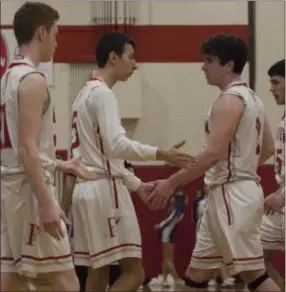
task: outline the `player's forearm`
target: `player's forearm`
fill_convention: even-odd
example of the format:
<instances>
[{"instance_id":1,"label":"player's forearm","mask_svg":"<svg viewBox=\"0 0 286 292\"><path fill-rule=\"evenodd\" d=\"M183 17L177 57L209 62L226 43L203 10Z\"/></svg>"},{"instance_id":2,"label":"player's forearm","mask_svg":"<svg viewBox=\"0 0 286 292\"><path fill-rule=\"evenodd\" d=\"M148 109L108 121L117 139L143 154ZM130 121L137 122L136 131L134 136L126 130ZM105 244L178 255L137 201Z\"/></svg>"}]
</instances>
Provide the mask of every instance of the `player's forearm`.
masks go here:
<instances>
[{"instance_id":1,"label":"player's forearm","mask_svg":"<svg viewBox=\"0 0 286 292\"><path fill-rule=\"evenodd\" d=\"M57 158L56 162L56 166L55 170L58 171L66 173L72 173L70 166L68 162L69 161L65 161L59 160Z\"/></svg>"},{"instance_id":2,"label":"player's forearm","mask_svg":"<svg viewBox=\"0 0 286 292\"><path fill-rule=\"evenodd\" d=\"M61 203L61 208L65 211L63 212L67 212L71 203L72 199L72 196L74 188L76 181L76 177L68 175L65 178L65 186L63 190L63 195Z\"/></svg>"},{"instance_id":3,"label":"player's forearm","mask_svg":"<svg viewBox=\"0 0 286 292\"><path fill-rule=\"evenodd\" d=\"M30 145L20 146L18 150L19 155L19 159L23 167L29 183L30 183L36 198L38 202L40 207L45 206L50 203L53 202L53 198L46 185L45 179L42 167L41 162L37 148L35 144L31 143Z\"/></svg>"},{"instance_id":4,"label":"player's forearm","mask_svg":"<svg viewBox=\"0 0 286 292\"><path fill-rule=\"evenodd\" d=\"M140 161L156 160L156 159L158 148L153 146L146 145L139 143L139 142L128 139L125 135L121 135L114 139L112 143L112 156L116 157L117 158L125 160Z\"/></svg>"},{"instance_id":5,"label":"player's forearm","mask_svg":"<svg viewBox=\"0 0 286 292\"><path fill-rule=\"evenodd\" d=\"M131 174L125 174L123 180L124 183L127 188L130 192L134 192L138 189L142 182L139 178L134 175L135 174L129 173Z\"/></svg>"},{"instance_id":6,"label":"player's forearm","mask_svg":"<svg viewBox=\"0 0 286 292\"><path fill-rule=\"evenodd\" d=\"M207 149L204 151L195 158L197 158L197 162L195 166L190 169L183 169L175 173L171 176L169 178L170 183L175 187L173 188L178 188L183 186L198 178L204 174L207 170L213 166L219 161L220 157L218 153L217 152L213 152Z\"/></svg>"}]
</instances>

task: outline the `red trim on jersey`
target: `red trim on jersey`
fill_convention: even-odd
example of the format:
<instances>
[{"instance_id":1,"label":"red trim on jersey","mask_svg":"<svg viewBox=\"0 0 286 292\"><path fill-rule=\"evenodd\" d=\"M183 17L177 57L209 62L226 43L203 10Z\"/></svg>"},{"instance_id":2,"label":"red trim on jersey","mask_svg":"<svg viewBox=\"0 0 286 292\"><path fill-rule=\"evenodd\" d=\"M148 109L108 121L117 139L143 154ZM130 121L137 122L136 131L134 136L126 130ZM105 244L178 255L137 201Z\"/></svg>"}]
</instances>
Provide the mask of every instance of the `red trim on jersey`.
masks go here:
<instances>
[{"instance_id":1,"label":"red trim on jersey","mask_svg":"<svg viewBox=\"0 0 286 292\"><path fill-rule=\"evenodd\" d=\"M90 81L99 81L103 83L103 80L97 77L93 77L88 80Z\"/></svg>"},{"instance_id":2,"label":"red trim on jersey","mask_svg":"<svg viewBox=\"0 0 286 292\"><path fill-rule=\"evenodd\" d=\"M34 66L28 63L24 62L18 62L20 63L14 62L16 63L11 63L8 68L10 69L11 68L22 65L27 65L28 66L36 69Z\"/></svg>"},{"instance_id":3,"label":"red trim on jersey","mask_svg":"<svg viewBox=\"0 0 286 292\"><path fill-rule=\"evenodd\" d=\"M117 190L115 178L112 178L113 189L114 191L115 206L117 209L119 205L118 202L118 192ZM104 155L104 149L103 142L100 135L100 129L98 126L97 131L97 133L99 137L100 146L102 154ZM107 169L110 176L111 174L112 176L111 172L110 163L108 159L106 158ZM104 81L97 77L93 77L88 81L99 81L103 83L103 82Z\"/></svg>"},{"instance_id":4,"label":"red trim on jersey","mask_svg":"<svg viewBox=\"0 0 286 292\"><path fill-rule=\"evenodd\" d=\"M53 123L56 124L56 118L54 105L53 107ZM53 135L54 145L56 148L57 144L57 137L55 133Z\"/></svg>"},{"instance_id":5,"label":"red trim on jersey","mask_svg":"<svg viewBox=\"0 0 286 292\"><path fill-rule=\"evenodd\" d=\"M36 70L36 68L32 65L28 63L22 62L17 63L17 62L15 63L11 63L8 68L10 69L11 68L16 67L21 65L25 65L35 69ZM42 72L36 71L37 73L44 77L45 79L45 76Z\"/></svg>"},{"instance_id":6,"label":"red trim on jersey","mask_svg":"<svg viewBox=\"0 0 286 292\"><path fill-rule=\"evenodd\" d=\"M230 141L228 148L227 164L228 173L229 173L227 178L227 182L229 182L232 175L231 166L231 147L232 145Z\"/></svg>"},{"instance_id":7,"label":"red trim on jersey","mask_svg":"<svg viewBox=\"0 0 286 292\"><path fill-rule=\"evenodd\" d=\"M116 210L119 206L118 201L118 194L116 184L115 178L112 178L113 189L114 193L115 206ZM104 148L102 139L100 135L100 129L98 125L97 131L98 137L99 135L100 149L102 154L104 155ZM112 175L111 172L110 163L108 159L106 158L107 169L110 176Z\"/></svg>"},{"instance_id":8,"label":"red trim on jersey","mask_svg":"<svg viewBox=\"0 0 286 292\"><path fill-rule=\"evenodd\" d=\"M239 83L240 82L231 84L225 89L222 91L225 91L230 88L236 86L242 86L247 87L247 83L243 82Z\"/></svg>"},{"instance_id":9,"label":"red trim on jersey","mask_svg":"<svg viewBox=\"0 0 286 292\"><path fill-rule=\"evenodd\" d=\"M223 183L222 188L222 192L224 203L226 208L228 223L228 225L231 225L231 220L230 211L226 198L225 187Z\"/></svg>"}]
</instances>

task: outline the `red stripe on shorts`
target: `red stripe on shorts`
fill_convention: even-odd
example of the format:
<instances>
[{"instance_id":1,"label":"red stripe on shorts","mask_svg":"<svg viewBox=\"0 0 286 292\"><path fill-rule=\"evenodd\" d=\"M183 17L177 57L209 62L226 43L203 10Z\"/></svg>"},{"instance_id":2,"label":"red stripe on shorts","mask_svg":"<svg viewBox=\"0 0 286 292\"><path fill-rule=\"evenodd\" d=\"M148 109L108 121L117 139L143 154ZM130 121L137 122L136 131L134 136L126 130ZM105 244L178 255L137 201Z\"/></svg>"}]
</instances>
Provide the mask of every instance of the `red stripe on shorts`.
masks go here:
<instances>
[{"instance_id":1,"label":"red stripe on shorts","mask_svg":"<svg viewBox=\"0 0 286 292\"><path fill-rule=\"evenodd\" d=\"M60 256L56 256L44 257L41 258L28 255L21 255L21 257L19 259L15 260L13 258L9 258L5 257L1 258L1 260L13 260L15 263L16 264L22 260L23 259L28 259L33 260L39 262L43 261L56 260L60 260L70 258L68 257L72 258L72 254L71 253L64 255Z\"/></svg>"},{"instance_id":2,"label":"red stripe on shorts","mask_svg":"<svg viewBox=\"0 0 286 292\"><path fill-rule=\"evenodd\" d=\"M223 257L221 256L196 256L192 255L192 258L206 260L220 259Z\"/></svg>"},{"instance_id":3,"label":"red stripe on shorts","mask_svg":"<svg viewBox=\"0 0 286 292\"><path fill-rule=\"evenodd\" d=\"M230 211L226 198L225 187L226 186L222 185L222 192L224 203L226 208L228 223L228 225L231 225L231 220Z\"/></svg>"},{"instance_id":4,"label":"red stripe on shorts","mask_svg":"<svg viewBox=\"0 0 286 292\"><path fill-rule=\"evenodd\" d=\"M233 261L250 261L264 259L264 256L262 255L257 257L242 258L233 258Z\"/></svg>"},{"instance_id":5,"label":"red stripe on shorts","mask_svg":"<svg viewBox=\"0 0 286 292\"><path fill-rule=\"evenodd\" d=\"M137 244L133 244L129 243L131 244L123 244L116 246L110 248L99 252L95 254L91 254L88 252L84 252L74 251L74 255L86 255L90 257L91 258L93 258L104 254L115 250L123 247L133 247L142 248L142 246Z\"/></svg>"},{"instance_id":6,"label":"red stripe on shorts","mask_svg":"<svg viewBox=\"0 0 286 292\"><path fill-rule=\"evenodd\" d=\"M14 261L14 258L10 257L1 257L0 260L7 261Z\"/></svg>"}]
</instances>

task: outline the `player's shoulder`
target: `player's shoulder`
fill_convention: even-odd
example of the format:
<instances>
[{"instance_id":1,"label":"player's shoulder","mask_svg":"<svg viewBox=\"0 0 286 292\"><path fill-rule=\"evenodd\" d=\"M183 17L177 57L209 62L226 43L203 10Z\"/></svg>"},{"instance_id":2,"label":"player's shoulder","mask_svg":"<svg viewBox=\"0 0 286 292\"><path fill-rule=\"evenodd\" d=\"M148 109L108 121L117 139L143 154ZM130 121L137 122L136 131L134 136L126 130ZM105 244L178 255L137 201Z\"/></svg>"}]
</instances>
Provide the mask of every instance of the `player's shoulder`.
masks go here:
<instances>
[{"instance_id":1,"label":"player's shoulder","mask_svg":"<svg viewBox=\"0 0 286 292\"><path fill-rule=\"evenodd\" d=\"M22 89L32 89L30 88L39 89L44 89L46 90L47 85L45 77L40 73L36 71L33 71L28 74L24 76L23 77L20 81L19 84L19 88Z\"/></svg>"},{"instance_id":2,"label":"player's shoulder","mask_svg":"<svg viewBox=\"0 0 286 292\"><path fill-rule=\"evenodd\" d=\"M92 93L92 97L104 98L108 98L112 99L116 97L115 96L112 90L105 84L101 82L97 82L90 85L90 90Z\"/></svg>"}]
</instances>

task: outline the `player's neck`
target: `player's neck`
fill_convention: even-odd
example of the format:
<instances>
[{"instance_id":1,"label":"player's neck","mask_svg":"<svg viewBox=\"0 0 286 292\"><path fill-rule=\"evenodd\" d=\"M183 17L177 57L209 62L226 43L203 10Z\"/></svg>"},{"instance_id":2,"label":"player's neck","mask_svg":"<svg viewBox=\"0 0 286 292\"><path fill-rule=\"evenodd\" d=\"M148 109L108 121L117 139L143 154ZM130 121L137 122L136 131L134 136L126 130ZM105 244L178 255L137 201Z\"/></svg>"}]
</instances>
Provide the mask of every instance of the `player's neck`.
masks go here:
<instances>
[{"instance_id":1,"label":"player's neck","mask_svg":"<svg viewBox=\"0 0 286 292\"><path fill-rule=\"evenodd\" d=\"M38 66L41 61L40 58L40 53L37 47L36 47L31 44L29 45L24 45L19 48L19 55L27 58L30 59L35 66L36 67Z\"/></svg>"},{"instance_id":2,"label":"player's neck","mask_svg":"<svg viewBox=\"0 0 286 292\"><path fill-rule=\"evenodd\" d=\"M117 81L113 74L112 75L112 71L108 70L108 68L105 68L101 69L97 69L96 73L95 73L94 77L101 79L110 89L114 86Z\"/></svg>"},{"instance_id":3,"label":"player's neck","mask_svg":"<svg viewBox=\"0 0 286 292\"><path fill-rule=\"evenodd\" d=\"M229 85L235 82L240 82L241 80L241 76L239 75L228 75L230 76L226 76L226 77L218 86L222 91L226 89Z\"/></svg>"}]
</instances>

